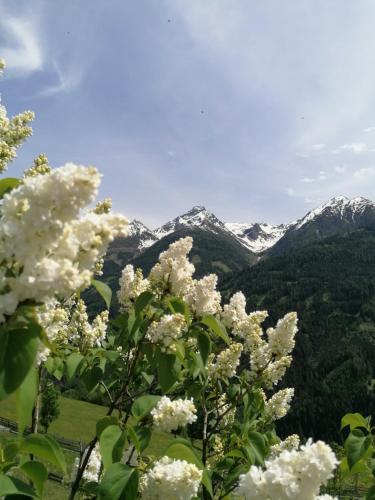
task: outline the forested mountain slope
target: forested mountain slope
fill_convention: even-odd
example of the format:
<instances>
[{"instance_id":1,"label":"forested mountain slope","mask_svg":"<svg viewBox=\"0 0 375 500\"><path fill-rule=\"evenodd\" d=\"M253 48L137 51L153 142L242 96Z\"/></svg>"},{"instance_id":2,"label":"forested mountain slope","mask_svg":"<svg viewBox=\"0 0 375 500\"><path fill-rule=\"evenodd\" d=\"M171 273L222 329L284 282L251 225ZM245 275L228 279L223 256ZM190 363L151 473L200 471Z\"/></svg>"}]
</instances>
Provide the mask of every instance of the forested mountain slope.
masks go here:
<instances>
[{"instance_id":1,"label":"forested mountain slope","mask_svg":"<svg viewBox=\"0 0 375 500\"><path fill-rule=\"evenodd\" d=\"M296 388L293 409L288 417L280 422L281 429L286 433L294 429L304 435L328 439L337 438L340 420L346 412L359 411L366 415L375 413L375 393L373 388L375 373L375 232L370 230L359 230L343 236L337 236L310 244L298 249L293 249L280 256L269 257L257 265L224 279L221 288L226 296L237 290L242 290L247 297L249 310L266 309L270 312L270 325L288 311L297 310L299 318L299 328L293 363L286 377L286 384Z\"/></svg>"}]
</instances>

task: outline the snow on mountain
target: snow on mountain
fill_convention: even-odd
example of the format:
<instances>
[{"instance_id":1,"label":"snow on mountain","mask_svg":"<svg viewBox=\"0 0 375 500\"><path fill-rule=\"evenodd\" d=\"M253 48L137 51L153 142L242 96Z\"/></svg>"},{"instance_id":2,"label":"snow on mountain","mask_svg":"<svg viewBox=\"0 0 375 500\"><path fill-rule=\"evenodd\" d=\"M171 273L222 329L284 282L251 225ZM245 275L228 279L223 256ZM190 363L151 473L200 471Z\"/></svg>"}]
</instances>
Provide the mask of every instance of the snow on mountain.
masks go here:
<instances>
[{"instance_id":1,"label":"snow on mountain","mask_svg":"<svg viewBox=\"0 0 375 500\"><path fill-rule=\"evenodd\" d=\"M241 243L254 253L261 253L274 245L285 233L289 226L290 225L273 225L266 223L251 223L247 224L243 223L226 223L225 225L237 238Z\"/></svg>"},{"instance_id":2,"label":"snow on mountain","mask_svg":"<svg viewBox=\"0 0 375 500\"><path fill-rule=\"evenodd\" d=\"M282 247L289 241L293 241L303 228L303 232L313 224L315 233L323 237L339 232L341 227L349 228L366 218L369 212L375 213L375 204L365 198L359 197L351 199L343 196L338 196L307 213L304 217L288 224L274 225L262 222L263 223L224 223L203 206L196 206L187 212L166 223L155 230L148 229L142 222L135 220L129 224L129 236L140 253L162 238L179 230L191 227L197 227L218 234L223 232L228 236L233 237L249 250L254 253L259 254L275 246Z\"/></svg>"},{"instance_id":3,"label":"snow on mountain","mask_svg":"<svg viewBox=\"0 0 375 500\"><path fill-rule=\"evenodd\" d=\"M342 219L348 219L348 221L354 221L355 217L362 215L367 208L375 208L375 204L366 198L360 197L350 199L344 196L339 196L333 198L326 203L312 210L301 219L299 219L292 229L296 230L301 228L308 223L322 215L337 216Z\"/></svg>"},{"instance_id":4,"label":"snow on mountain","mask_svg":"<svg viewBox=\"0 0 375 500\"><path fill-rule=\"evenodd\" d=\"M154 243L159 239L151 229L150 229L141 222L137 220L134 220L129 223L128 230L128 237L133 239L137 241L137 246L140 251L150 246Z\"/></svg>"},{"instance_id":5,"label":"snow on mountain","mask_svg":"<svg viewBox=\"0 0 375 500\"><path fill-rule=\"evenodd\" d=\"M228 232L228 231L224 223L217 218L214 214L208 211L202 206L194 206L191 210L184 214L177 217L155 230L155 234L159 239L180 229L188 227L199 227L215 233L222 231Z\"/></svg>"}]
</instances>

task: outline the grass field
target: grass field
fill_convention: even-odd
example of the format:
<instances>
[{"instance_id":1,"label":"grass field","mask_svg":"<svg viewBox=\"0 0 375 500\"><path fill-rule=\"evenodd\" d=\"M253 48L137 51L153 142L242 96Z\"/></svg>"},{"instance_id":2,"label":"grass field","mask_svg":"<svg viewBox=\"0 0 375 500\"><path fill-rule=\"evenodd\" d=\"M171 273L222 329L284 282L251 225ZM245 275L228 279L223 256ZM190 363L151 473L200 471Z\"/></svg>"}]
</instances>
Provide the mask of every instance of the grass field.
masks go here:
<instances>
[{"instance_id":1,"label":"grass field","mask_svg":"<svg viewBox=\"0 0 375 500\"><path fill-rule=\"evenodd\" d=\"M49 432L57 436L85 443L89 442L95 434L96 424L98 420L106 415L107 408L99 405L67 398L60 397L59 403L60 409L60 413L59 417L50 427ZM163 450L173 438L169 435L165 433L154 433L150 444L146 452L152 455L159 456ZM44 498L51 500L65 500L68 495L68 489L55 482L47 481L44 494ZM6 400L0 402L0 416L17 421L16 400L13 395ZM68 468L70 469L77 455L74 452L64 451L67 460ZM16 439L15 435L0 431L0 444L6 439ZM49 470L61 474L61 472L49 467Z\"/></svg>"}]
</instances>

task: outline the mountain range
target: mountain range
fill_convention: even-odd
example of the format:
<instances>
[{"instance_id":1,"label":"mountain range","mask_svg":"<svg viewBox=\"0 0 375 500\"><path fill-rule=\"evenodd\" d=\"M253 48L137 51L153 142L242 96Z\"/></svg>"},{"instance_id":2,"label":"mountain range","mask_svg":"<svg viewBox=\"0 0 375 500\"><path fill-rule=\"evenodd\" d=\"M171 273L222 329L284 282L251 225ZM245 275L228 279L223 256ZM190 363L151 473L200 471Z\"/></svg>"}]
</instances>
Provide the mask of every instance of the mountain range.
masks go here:
<instances>
[{"instance_id":1,"label":"mountain range","mask_svg":"<svg viewBox=\"0 0 375 500\"><path fill-rule=\"evenodd\" d=\"M129 262L141 266L146 272L155 263L160 252L166 249L170 243L183 236L190 235L194 237L194 246L191 257L196 266L198 275L208 270L219 274L238 270L248 265L252 265L267 256L279 254L304 245L310 242L362 228L375 227L375 203L365 198L359 197L351 199L339 196L310 211L298 220L285 224L275 225L264 222L239 223L235 222L223 222L203 206L196 206L184 214L174 218L155 230L150 229L138 220L133 220L129 225L129 233L127 237L115 240L108 251L104 272L107 276L119 273L119 269Z\"/></svg>"},{"instance_id":2,"label":"mountain range","mask_svg":"<svg viewBox=\"0 0 375 500\"><path fill-rule=\"evenodd\" d=\"M105 259L103 279L116 291L123 266L130 263L147 273L170 243L186 235L193 236L193 248L189 256L196 268L196 278L213 271L219 275L219 286L224 302L236 291L241 290L246 296L249 311L267 309L270 316L264 327L271 326L287 312L296 310L300 319L293 362L284 381L287 386L295 388L294 404L288 416L279 422L279 431L285 436L297 430L300 436L340 440L339 426L341 417L346 413L358 411L366 415L375 414L374 382L375 378L375 218L375 203L364 198L335 197L296 220L283 226L264 223L225 223L200 205L153 231L138 221L132 221L128 237L114 240ZM91 287L86 296L92 313L103 308L101 299ZM114 293L113 310L117 308L116 297Z\"/></svg>"}]
</instances>

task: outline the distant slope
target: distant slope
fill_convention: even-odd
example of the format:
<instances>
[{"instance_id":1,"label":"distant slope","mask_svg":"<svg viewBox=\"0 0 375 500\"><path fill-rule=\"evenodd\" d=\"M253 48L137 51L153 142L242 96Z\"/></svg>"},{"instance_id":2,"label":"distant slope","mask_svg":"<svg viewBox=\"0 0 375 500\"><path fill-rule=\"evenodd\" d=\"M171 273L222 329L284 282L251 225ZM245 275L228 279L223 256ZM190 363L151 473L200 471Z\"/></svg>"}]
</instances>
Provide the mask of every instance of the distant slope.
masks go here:
<instances>
[{"instance_id":1,"label":"distant slope","mask_svg":"<svg viewBox=\"0 0 375 500\"><path fill-rule=\"evenodd\" d=\"M276 255L297 247L338 234L344 234L362 228L371 228L375 229L375 204L369 200L360 197L351 199L341 196L330 199L330 201L311 211L295 223L289 225L288 229L285 233L268 251L268 255Z\"/></svg>"},{"instance_id":2,"label":"distant slope","mask_svg":"<svg viewBox=\"0 0 375 500\"><path fill-rule=\"evenodd\" d=\"M249 266L255 262L257 257L229 234L225 231L220 231L210 232L199 227L186 227L177 230L165 236L130 262L136 267L141 267L146 274L157 261L160 253L168 248L170 244L179 239L186 236L193 236L193 248L189 257L195 266L196 270L196 277L201 277L208 273L218 273L218 274L236 271Z\"/></svg>"},{"instance_id":3,"label":"distant slope","mask_svg":"<svg viewBox=\"0 0 375 500\"><path fill-rule=\"evenodd\" d=\"M375 232L370 230L359 230L346 235L332 237L322 241L316 241L301 248L291 250L281 256L271 256L253 267L228 277L222 286L225 297L238 290L242 290L247 297L249 310L266 309L270 312L270 325L288 311L297 310L299 318L299 329L293 363L286 376L285 384L296 388L295 398L291 415L280 421L280 429L286 433L294 430L304 435L327 439L338 438L339 421L346 412L356 411L375 415L375 395L374 390L375 362Z\"/></svg>"}]
</instances>

